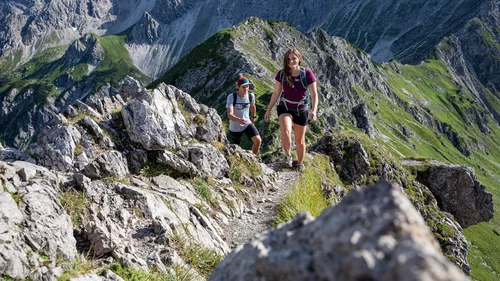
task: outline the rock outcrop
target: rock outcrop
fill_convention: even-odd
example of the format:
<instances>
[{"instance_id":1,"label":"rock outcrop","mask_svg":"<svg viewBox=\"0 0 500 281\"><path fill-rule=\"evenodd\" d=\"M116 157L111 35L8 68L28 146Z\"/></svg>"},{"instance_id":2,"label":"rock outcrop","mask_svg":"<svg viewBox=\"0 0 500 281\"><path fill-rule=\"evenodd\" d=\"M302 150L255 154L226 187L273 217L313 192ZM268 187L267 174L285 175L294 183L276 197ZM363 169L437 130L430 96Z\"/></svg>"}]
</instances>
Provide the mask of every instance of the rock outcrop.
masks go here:
<instances>
[{"instance_id":1,"label":"rock outcrop","mask_svg":"<svg viewBox=\"0 0 500 281\"><path fill-rule=\"evenodd\" d=\"M346 184L350 184L360 187L375 179L382 179L401 184L404 188L405 193L424 219L440 244L442 252L449 257L467 274L471 271L467 258L469 244L462 232L462 228L453 216L439 203L441 199L439 194L433 194L429 186L429 182L423 180L424 176L419 176L419 181L408 181L409 176L406 171L400 168L383 155L384 151L377 151L376 147L364 147L361 143L361 136L326 135L311 147L309 151L330 155L331 163L337 172L341 180ZM487 206L473 206L469 203L471 213L483 213ZM455 198L447 197L442 199L447 200L447 204L452 204L458 200L469 201L468 197ZM443 182L448 180L451 185L454 181L453 177L447 177ZM428 173L424 172L425 178L427 179ZM487 192L484 197L491 196ZM362 142L367 144L366 140Z\"/></svg>"},{"instance_id":2,"label":"rock outcrop","mask_svg":"<svg viewBox=\"0 0 500 281\"><path fill-rule=\"evenodd\" d=\"M131 140L141 144L145 149L149 150L172 149L179 150L186 141L197 137L199 140L213 143L218 139L221 134L221 129L222 120L213 109L209 110L204 106L193 106L193 102L192 98L171 86L167 86L162 84L151 93L145 93L142 97L138 97L125 106L122 111L123 119ZM182 99L186 106L183 108L193 114L192 119L186 120L176 101L178 95L182 95ZM204 129L198 128L201 126L208 126ZM209 115L210 118L205 117L204 114Z\"/></svg>"},{"instance_id":3,"label":"rock outcrop","mask_svg":"<svg viewBox=\"0 0 500 281\"><path fill-rule=\"evenodd\" d=\"M362 189L351 191L338 205L328 208L315 221L308 214L300 214L291 222L262 234L252 241L236 249L221 262L208 280L347 280L385 280L390 281L405 280L469 280L458 269L441 254L438 244L420 216L402 191L401 187L383 182Z\"/></svg>"},{"instance_id":4,"label":"rock outcrop","mask_svg":"<svg viewBox=\"0 0 500 281\"><path fill-rule=\"evenodd\" d=\"M47 259L54 260L61 258L68 260L73 258L77 252L75 239L73 235L73 228L70 218L63 207L58 196L63 179L56 174L51 172L46 168L22 161L17 161L10 163L0 161L0 180L5 189L0 190L0 253L0 274L23 280L28 277L33 277L37 269L62 273L61 268L54 263L46 263Z\"/></svg>"},{"instance_id":5,"label":"rock outcrop","mask_svg":"<svg viewBox=\"0 0 500 281\"><path fill-rule=\"evenodd\" d=\"M176 244L188 241L189 245L210 253L216 258L229 252L219 223L228 222L228 216L238 216L250 208L233 186L240 181L262 191L271 188L274 172L265 171L252 153L243 151L240 147L216 148L216 144L226 146L222 130L222 121L214 109L198 103L187 94L171 86L162 85L150 94L134 80L130 78L120 82L120 90L100 94L103 99L88 99L88 104L79 102L54 118L41 133L30 157L15 149L5 148L0 153L0 243L0 275L18 279L54 280L61 276L65 267L83 252L91 251L97 259L108 257L124 266L148 271L152 266L165 273L173 266L180 266L194 276L198 275L179 250L175 248ZM179 147L166 147L170 142L162 142L163 146L150 146L140 140L133 142L134 129L128 129L123 116L136 118L143 113L158 122L152 125L160 135L162 129L173 129L168 131ZM230 169L229 157L242 165L255 165L262 173L251 175L242 174L234 183L228 178ZM137 102L150 105L142 111L132 111L123 114L116 109L126 110ZM32 163L42 164L53 171L46 168Z\"/></svg>"},{"instance_id":6,"label":"rock outcrop","mask_svg":"<svg viewBox=\"0 0 500 281\"><path fill-rule=\"evenodd\" d=\"M451 213L463 228L482 222L486 222L492 219L494 214L492 195L485 190L485 186L478 181L473 169L464 166L450 165L431 165L428 170L421 172L418 179L423 183L427 185L437 200L440 207L445 211Z\"/></svg>"}]
</instances>

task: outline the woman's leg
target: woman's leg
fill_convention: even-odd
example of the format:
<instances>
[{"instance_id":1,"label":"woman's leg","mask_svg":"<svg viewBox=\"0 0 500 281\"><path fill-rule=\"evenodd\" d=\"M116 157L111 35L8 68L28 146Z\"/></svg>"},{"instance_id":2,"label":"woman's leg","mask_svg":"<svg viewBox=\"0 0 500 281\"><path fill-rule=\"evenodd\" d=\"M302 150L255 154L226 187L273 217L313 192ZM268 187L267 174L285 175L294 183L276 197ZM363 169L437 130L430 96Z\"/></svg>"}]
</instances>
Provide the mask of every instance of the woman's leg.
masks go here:
<instances>
[{"instance_id":1,"label":"woman's leg","mask_svg":"<svg viewBox=\"0 0 500 281\"><path fill-rule=\"evenodd\" d=\"M280 130L281 138L281 142L283 150L286 155L291 155L291 142L292 142L291 138L292 120L292 116L289 114L282 114L279 116Z\"/></svg>"},{"instance_id":2,"label":"woman's leg","mask_svg":"<svg viewBox=\"0 0 500 281\"><path fill-rule=\"evenodd\" d=\"M305 135L307 127L308 126L302 126L297 124L293 124L295 139L296 148L297 156L297 161L298 163L302 163L305 155L306 146L305 139Z\"/></svg>"}]
</instances>

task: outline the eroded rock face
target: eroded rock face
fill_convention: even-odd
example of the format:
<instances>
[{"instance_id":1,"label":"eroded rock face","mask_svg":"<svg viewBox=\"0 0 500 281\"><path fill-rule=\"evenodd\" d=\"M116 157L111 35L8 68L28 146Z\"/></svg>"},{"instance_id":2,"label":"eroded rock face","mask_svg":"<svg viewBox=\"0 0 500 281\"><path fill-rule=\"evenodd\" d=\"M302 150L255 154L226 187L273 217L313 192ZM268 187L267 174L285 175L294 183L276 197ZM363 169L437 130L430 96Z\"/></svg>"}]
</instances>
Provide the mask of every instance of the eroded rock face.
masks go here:
<instances>
[{"instance_id":1,"label":"eroded rock face","mask_svg":"<svg viewBox=\"0 0 500 281\"><path fill-rule=\"evenodd\" d=\"M311 150L314 151L325 154L331 157L331 162L334 163L336 171L342 179L357 185L362 182L363 178L367 173L370 167L370 163L368 160L368 154L360 143L356 138L351 138L344 140L346 141L335 140L333 136L329 135L323 137L320 141L311 147Z\"/></svg>"},{"instance_id":2,"label":"eroded rock face","mask_svg":"<svg viewBox=\"0 0 500 281\"><path fill-rule=\"evenodd\" d=\"M57 116L42 132L38 137L35 152L38 165L39 164L57 171L70 171L73 165L75 147L82 137L79 131L73 126L68 124L65 118L61 116Z\"/></svg>"},{"instance_id":3,"label":"eroded rock face","mask_svg":"<svg viewBox=\"0 0 500 281\"><path fill-rule=\"evenodd\" d=\"M55 265L55 260L59 258L72 259L76 253L76 242L73 236L73 227L70 218L62 206L58 195L60 191L61 179L57 174L51 172L46 168L22 161L16 161L9 163L0 161L0 183L5 188L0 188L0 254L0 276L7 276L22 280L29 278L33 280L41 280L39 276L46 278L42 280L56 280L62 272ZM54 263L49 265L45 265L47 258Z\"/></svg>"},{"instance_id":4,"label":"eroded rock face","mask_svg":"<svg viewBox=\"0 0 500 281\"><path fill-rule=\"evenodd\" d=\"M120 152L116 151L106 151L92 162L87 165L83 170L84 174L90 178L96 179L115 176L121 177L125 176L129 174L129 172L125 158Z\"/></svg>"},{"instance_id":5,"label":"eroded rock face","mask_svg":"<svg viewBox=\"0 0 500 281\"><path fill-rule=\"evenodd\" d=\"M127 130L131 140L141 144L146 150L177 149L181 149L181 138L192 139L192 134L188 129L188 125L181 111L178 107L174 97L168 95L164 87L162 87L145 94L123 107L122 114Z\"/></svg>"},{"instance_id":6,"label":"eroded rock face","mask_svg":"<svg viewBox=\"0 0 500 281\"><path fill-rule=\"evenodd\" d=\"M489 221L493 216L494 212L492 199L492 195L485 190L485 186L480 183L472 169L464 166L450 165L434 165L429 168L429 171L420 175L423 182L427 185L438 201L441 208L445 211L451 213L463 228L482 222Z\"/></svg>"},{"instance_id":7,"label":"eroded rock face","mask_svg":"<svg viewBox=\"0 0 500 281\"><path fill-rule=\"evenodd\" d=\"M308 214L300 214L291 222L263 234L253 241L238 248L224 259L209 278L209 280L344 280L385 280L389 281L406 280L469 280L441 254L438 244L420 216L402 191L400 187L383 182L362 189L351 191L338 205L328 208L315 220Z\"/></svg>"},{"instance_id":8,"label":"eroded rock face","mask_svg":"<svg viewBox=\"0 0 500 281\"><path fill-rule=\"evenodd\" d=\"M222 121L214 109L210 109L203 105L198 104L187 94L169 85L161 84L150 93L145 93L133 100L123 107L122 114L126 128L131 140L140 144L147 150L154 150L171 149L178 150L182 148L183 144L195 139L212 143L219 139L221 132L221 127ZM183 109L180 108L178 102L184 105Z\"/></svg>"}]
</instances>

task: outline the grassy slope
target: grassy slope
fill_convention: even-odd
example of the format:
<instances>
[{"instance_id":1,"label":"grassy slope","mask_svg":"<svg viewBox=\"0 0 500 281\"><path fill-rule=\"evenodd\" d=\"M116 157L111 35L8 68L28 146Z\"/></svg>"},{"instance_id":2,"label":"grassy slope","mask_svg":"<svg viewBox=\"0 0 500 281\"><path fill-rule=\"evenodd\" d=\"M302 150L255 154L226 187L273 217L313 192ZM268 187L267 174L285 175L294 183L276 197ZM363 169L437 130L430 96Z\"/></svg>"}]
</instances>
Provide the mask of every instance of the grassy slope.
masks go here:
<instances>
[{"instance_id":1,"label":"grassy slope","mask_svg":"<svg viewBox=\"0 0 500 281\"><path fill-rule=\"evenodd\" d=\"M114 35L103 37L94 36L98 38L101 45L105 51L104 59L100 65L92 72L88 74L88 65L84 56L77 64L72 66L68 70L63 69L64 63L61 58L69 46L60 46L47 49L39 53L32 59L15 70L10 75L4 72L1 79L0 94L4 95L6 91L14 87L22 92L29 88L42 88L41 92L44 96L59 95L59 91L52 84L55 78L64 73L70 74L76 82L84 81L94 76L94 90L107 83L115 84L127 75L132 76L144 81L147 79L133 64L125 47L125 35Z\"/></svg>"},{"instance_id":2,"label":"grassy slope","mask_svg":"<svg viewBox=\"0 0 500 281\"><path fill-rule=\"evenodd\" d=\"M79 82L84 82L88 80L92 80L93 86L91 93L95 91L107 83L114 85L126 76L131 76L139 80L144 82L149 79L135 67L125 47L125 35L114 35L103 37L92 35L98 38L100 44L104 50L104 59L91 73L85 56L78 62L74 65L66 66L62 57L69 46L60 46L47 49L35 55L31 60L10 72L2 71L0 74L0 101L3 96L8 95L11 90L15 88L22 94L29 90L33 90L35 103L23 105L22 112L26 112L37 106L49 103L49 97L55 99L64 95L66 89L59 89L52 83L56 78L65 73L71 75L74 82L73 85ZM6 124L16 117L8 115L0 119L0 124ZM0 68L7 67L14 62L3 59L0 63ZM2 130L0 134L0 138L4 139L4 132L8 137L9 133ZM9 127L8 130L16 130Z\"/></svg>"},{"instance_id":3,"label":"grassy slope","mask_svg":"<svg viewBox=\"0 0 500 281\"><path fill-rule=\"evenodd\" d=\"M481 183L485 185L488 192L492 193L495 209L498 210L500 206L500 188L498 184L500 165L500 151L497 140L500 136L500 128L490 119L489 128L492 134L486 135L482 134L475 124L469 125L462 121L462 113L469 107L479 107L470 97L470 93L458 88L452 81L442 61L429 61L418 66L402 66L402 75L398 75L388 67L383 67L390 75L390 86L402 101L409 101L408 92L415 100L428 101L427 106L439 120L448 124L469 142L479 142L488 147L488 153L472 150L472 155L468 158L461 154L444 135L436 133L418 122L410 115L378 93L371 93L378 102L379 108L375 127L389 138L379 140L397 157L427 157L436 159L446 163L465 165L473 167ZM480 280L497 280L500 269L500 219L496 215L490 222L472 226L464 230L465 235L471 242L468 258L472 268L471 277ZM402 125L407 126L413 133L410 139L400 132ZM411 144L415 145L414 149Z\"/></svg>"}]
</instances>

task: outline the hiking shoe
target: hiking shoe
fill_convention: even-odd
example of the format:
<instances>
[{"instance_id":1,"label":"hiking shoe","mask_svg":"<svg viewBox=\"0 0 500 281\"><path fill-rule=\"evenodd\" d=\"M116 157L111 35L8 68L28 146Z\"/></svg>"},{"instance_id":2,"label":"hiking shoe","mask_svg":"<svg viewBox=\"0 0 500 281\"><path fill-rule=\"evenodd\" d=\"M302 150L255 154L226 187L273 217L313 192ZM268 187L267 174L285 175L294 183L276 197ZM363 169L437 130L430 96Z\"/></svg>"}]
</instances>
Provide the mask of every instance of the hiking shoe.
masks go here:
<instances>
[{"instance_id":1,"label":"hiking shoe","mask_svg":"<svg viewBox=\"0 0 500 281\"><path fill-rule=\"evenodd\" d=\"M286 167L293 168L293 159L292 155L286 155L285 161L285 165Z\"/></svg>"},{"instance_id":2,"label":"hiking shoe","mask_svg":"<svg viewBox=\"0 0 500 281\"><path fill-rule=\"evenodd\" d=\"M294 168L298 170L299 171L303 171L305 168L304 164L302 163L297 162L299 161L293 161L292 166Z\"/></svg>"}]
</instances>

